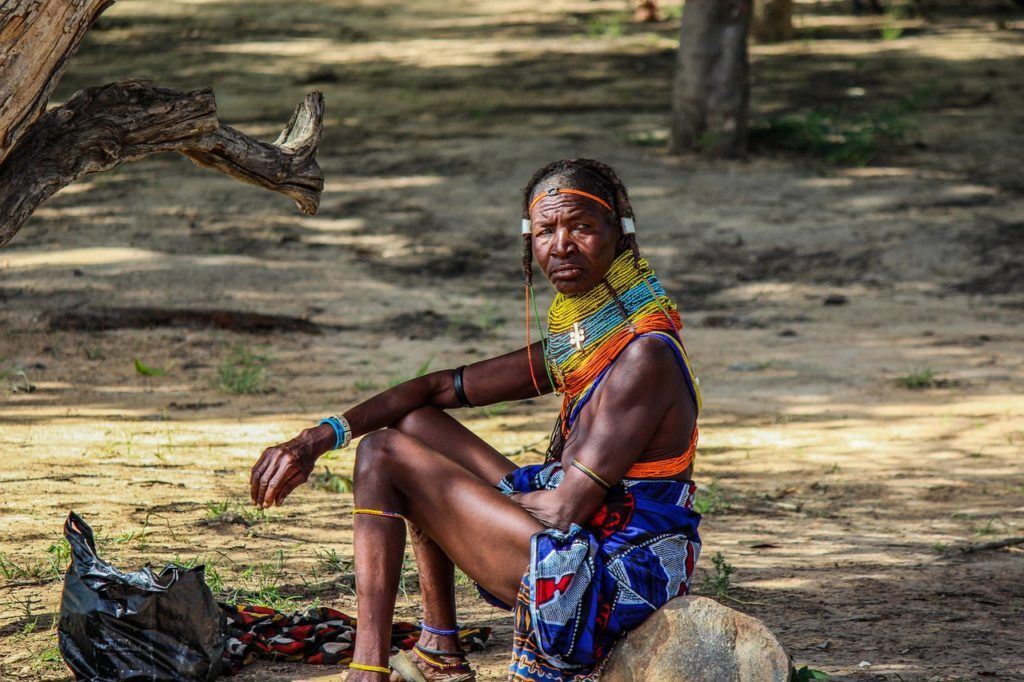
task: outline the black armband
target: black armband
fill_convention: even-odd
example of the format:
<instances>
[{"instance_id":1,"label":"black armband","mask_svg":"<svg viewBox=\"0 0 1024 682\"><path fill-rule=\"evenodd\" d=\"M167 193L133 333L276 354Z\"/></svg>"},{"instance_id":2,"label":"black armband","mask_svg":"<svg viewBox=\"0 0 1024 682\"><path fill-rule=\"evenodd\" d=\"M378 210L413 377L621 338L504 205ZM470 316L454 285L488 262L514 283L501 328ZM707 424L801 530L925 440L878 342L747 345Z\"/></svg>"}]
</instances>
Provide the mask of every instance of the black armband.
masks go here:
<instances>
[{"instance_id":1,"label":"black armband","mask_svg":"<svg viewBox=\"0 0 1024 682\"><path fill-rule=\"evenodd\" d=\"M454 370L453 379L453 387L456 398L462 407L474 407L466 395L463 380L463 373L466 366L463 365Z\"/></svg>"}]
</instances>

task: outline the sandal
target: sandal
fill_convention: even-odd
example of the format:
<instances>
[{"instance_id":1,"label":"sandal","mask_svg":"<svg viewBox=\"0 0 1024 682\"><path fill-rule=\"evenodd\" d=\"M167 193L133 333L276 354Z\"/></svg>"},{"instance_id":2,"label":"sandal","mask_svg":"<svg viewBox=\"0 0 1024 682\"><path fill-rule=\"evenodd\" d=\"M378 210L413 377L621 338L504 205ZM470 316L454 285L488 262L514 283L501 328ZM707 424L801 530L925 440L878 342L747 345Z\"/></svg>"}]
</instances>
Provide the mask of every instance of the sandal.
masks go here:
<instances>
[{"instance_id":1,"label":"sandal","mask_svg":"<svg viewBox=\"0 0 1024 682\"><path fill-rule=\"evenodd\" d=\"M389 662L392 669L401 675L401 679L405 682L476 682L476 674L465 660L452 663L446 663L435 656L450 656L464 659L467 653L461 651L457 652L443 651L422 647L417 643L413 650L415 656L430 668L438 671L452 673L443 677L434 677L428 679L415 660L408 653L403 651L392 656Z\"/></svg>"}]
</instances>

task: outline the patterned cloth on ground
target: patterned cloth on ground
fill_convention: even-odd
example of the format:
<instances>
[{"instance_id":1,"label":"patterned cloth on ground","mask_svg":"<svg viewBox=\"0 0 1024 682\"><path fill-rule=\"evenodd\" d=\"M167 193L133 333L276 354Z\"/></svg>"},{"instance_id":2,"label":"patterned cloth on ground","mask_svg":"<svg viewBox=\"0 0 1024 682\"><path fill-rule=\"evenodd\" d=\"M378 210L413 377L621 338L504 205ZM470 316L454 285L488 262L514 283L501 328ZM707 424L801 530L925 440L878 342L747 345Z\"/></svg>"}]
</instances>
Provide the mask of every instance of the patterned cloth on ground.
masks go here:
<instances>
[{"instance_id":1,"label":"patterned cloth on ground","mask_svg":"<svg viewBox=\"0 0 1024 682\"><path fill-rule=\"evenodd\" d=\"M602 507L585 526L573 525L568 532L550 529L536 533L531 540L531 561L514 607L515 634L510 673L511 680L552 681L593 679L619 637L636 627L670 599L687 593L701 544L697 529L701 516L693 511L694 483L662 479L625 479L611 489ZM498 487L506 494L556 488L565 476L559 462L522 467L508 474ZM480 594L492 604L510 608L482 589Z\"/></svg>"},{"instance_id":2,"label":"patterned cloth on ground","mask_svg":"<svg viewBox=\"0 0 1024 682\"><path fill-rule=\"evenodd\" d=\"M328 608L318 608L286 615L269 607L220 604L227 618L227 647L223 658L233 674L260 658L325 665L347 665L352 659L356 635L356 620L342 612ZM395 622L392 627L392 652L411 649L420 636L420 628L409 622ZM459 637L464 651L480 651L491 634L491 628L462 628Z\"/></svg>"}]
</instances>

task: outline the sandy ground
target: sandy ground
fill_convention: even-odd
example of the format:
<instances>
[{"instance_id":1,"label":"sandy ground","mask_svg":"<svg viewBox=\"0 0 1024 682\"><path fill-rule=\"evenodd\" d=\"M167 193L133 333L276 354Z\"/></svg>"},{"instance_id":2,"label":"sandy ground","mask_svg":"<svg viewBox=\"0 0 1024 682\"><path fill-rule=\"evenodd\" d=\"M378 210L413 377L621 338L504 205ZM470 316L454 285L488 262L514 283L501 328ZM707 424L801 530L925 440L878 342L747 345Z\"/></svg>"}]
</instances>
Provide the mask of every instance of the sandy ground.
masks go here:
<instances>
[{"instance_id":1,"label":"sandy ground","mask_svg":"<svg viewBox=\"0 0 1024 682\"><path fill-rule=\"evenodd\" d=\"M632 190L643 248L684 310L687 343L706 390L697 474L707 506L699 594L718 551L736 568L727 604L765 619L797 661L845 680L1024 679L1024 549L959 553L957 548L1024 534L1024 221L1024 185L1019 172L1024 131L1024 23L1018 14L936 15L929 20L849 17L837 3L803 3L796 41L752 48L755 116L828 105L855 112L876 111L924 88L927 102L912 114L918 131L859 169L774 152L737 163L666 157L662 149L678 17L650 27L629 23L619 2L398 2L123 0L102 17L60 86L58 100L79 88L137 75L180 89L214 86L224 122L271 139L307 89L324 90L329 118L319 157L328 181L319 216L301 217L286 200L195 168L181 157L161 157L88 178L55 196L0 255L0 555L11 576L0 575L0 679L64 680L53 625L61 591L48 554L69 509L82 514L98 530L102 555L124 568L198 558L214 568L225 587L355 610L345 563L351 552L351 496L305 486L264 519L245 512L247 471L262 449L424 367L445 368L512 349L522 342L518 228L519 188L537 165L562 155L593 155L614 164ZM254 335L179 327L78 333L48 328L53 313L114 306L208 307L299 316L329 327L327 334ZM551 398L462 412L464 423L522 463L538 461L530 448L547 435L558 404ZM460 599L463 621L495 627L491 646L475 658L484 679L501 679L511 632L507 616L482 604L464 584ZM269 394L233 395L218 388L218 370L238 346L269 357ZM240 680L309 680L339 673L295 665L259 664ZM416 583L411 568L398 615L416 618ZM351 471L352 450L325 459L333 473ZM913 391L900 378L928 372L935 382ZM135 358L167 374L141 377ZM210 523L227 506L229 523Z\"/></svg>"}]
</instances>

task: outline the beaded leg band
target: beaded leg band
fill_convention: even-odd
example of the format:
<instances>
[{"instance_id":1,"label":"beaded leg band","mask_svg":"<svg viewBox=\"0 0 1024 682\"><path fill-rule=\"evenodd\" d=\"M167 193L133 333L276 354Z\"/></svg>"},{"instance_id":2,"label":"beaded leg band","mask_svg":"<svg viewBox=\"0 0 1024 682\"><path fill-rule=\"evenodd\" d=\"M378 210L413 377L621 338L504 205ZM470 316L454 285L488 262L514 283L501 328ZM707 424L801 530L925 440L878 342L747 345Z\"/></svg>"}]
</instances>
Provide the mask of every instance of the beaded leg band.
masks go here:
<instances>
[{"instance_id":1,"label":"beaded leg band","mask_svg":"<svg viewBox=\"0 0 1024 682\"><path fill-rule=\"evenodd\" d=\"M429 625L422 621L421 620L420 626L423 631L440 636L456 636L460 633L457 627L452 629L436 628Z\"/></svg>"},{"instance_id":2,"label":"beaded leg band","mask_svg":"<svg viewBox=\"0 0 1024 682\"><path fill-rule=\"evenodd\" d=\"M389 518L393 518L398 520L407 521L406 517L398 513L380 510L361 508L356 508L351 512L355 515L368 515Z\"/></svg>"},{"instance_id":3,"label":"beaded leg band","mask_svg":"<svg viewBox=\"0 0 1024 682\"><path fill-rule=\"evenodd\" d=\"M417 643L413 649L414 653L429 666L436 669L446 671L466 671L468 668L468 664L465 660L449 663L434 658L434 656L450 656L463 658L467 655L463 652L446 652L422 647Z\"/></svg>"},{"instance_id":4,"label":"beaded leg band","mask_svg":"<svg viewBox=\"0 0 1024 682\"><path fill-rule=\"evenodd\" d=\"M376 666L372 665L362 664L353 661L347 666L351 669L377 673L390 674L391 670L389 667Z\"/></svg>"}]
</instances>

